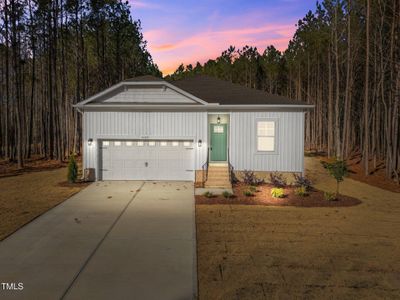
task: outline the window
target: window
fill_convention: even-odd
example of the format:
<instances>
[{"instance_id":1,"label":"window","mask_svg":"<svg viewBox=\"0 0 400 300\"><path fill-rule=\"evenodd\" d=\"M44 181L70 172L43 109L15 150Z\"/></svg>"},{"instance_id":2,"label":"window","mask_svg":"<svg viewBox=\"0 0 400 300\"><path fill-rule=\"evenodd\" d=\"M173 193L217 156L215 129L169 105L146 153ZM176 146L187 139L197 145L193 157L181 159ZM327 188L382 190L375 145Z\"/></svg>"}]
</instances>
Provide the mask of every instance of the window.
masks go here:
<instances>
[{"instance_id":1,"label":"window","mask_svg":"<svg viewBox=\"0 0 400 300\"><path fill-rule=\"evenodd\" d=\"M160 146L164 147L167 146L167 142L165 141L161 141L160 144Z\"/></svg>"},{"instance_id":2,"label":"window","mask_svg":"<svg viewBox=\"0 0 400 300\"><path fill-rule=\"evenodd\" d=\"M102 145L103 143L103 146L109 146L109 141L103 141Z\"/></svg>"},{"instance_id":3,"label":"window","mask_svg":"<svg viewBox=\"0 0 400 300\"><path fill-rule=\"evenodd\" d=\"M276 151L275 141L276 125L276 121L257 121L257 151L264 152L272 152Z\"/></svg>"},{"instance_id":4,"label":"window","mask_svg":"<svg viewBox=\"0 0 400 300\"><path fill-rule=\"evenodd\" d=\"M192 142L188 141L184 141L183 145L185 146L183 147L191 147L192 146Z\"/></svg>"},{"instance_id":5,"label":"window","mask_svg":"<svg viewBox=\"0 0 400 300\"><path fill-rule=\"evenodd\" d=\"M154 141L150 141L149 140L148 145L152 147L156 145L156 142Z\"/></svg>"},{"instance_id":6,"label":"window","mask_svg":"<svg viewBox=\"0 0 400 300\"><path fill-rule=\"evenodd\" d=\"M179 142L177 141L173 141L172 144L172 146L176 147L179 146Z\"/></svg>"},{"instance_id":7,"label":"window","mask_svg":"<svg viewBox=\"0 0 400 300\"><path fill-rule=\"evenodd\" d=\"M141 147L144 146L144 142L142 141L138 141L137 144L137 146Z\"/></svg>"},{"instance_id":8,"label":"window","mask_svg":"<svg viewBox=\"0 0 400 300\"><path fill-rule=\"evenodd\" d=\"M223 126L217 125L219 126L214 126L213 128L213 132L216 133L224 133L224 126Z\"/></svg>"},{"instance_id":9,"label":"window","mask_svg":"<svg viewBox=\"0 0 400 300\"><path fill-rule=\"evenodd\" d=\"M126 144L126 146L132 146L133 144L133 142L131 141L127 141Z\"/></svg>"},{"instance_id":10,"label":"window","mask_svg":"<svg viewBox=\"0 0 400 300\"><path fill-rule=\"evenodd\" d=\"M121 146L121 142L119 141L115 141L114 144L114 146Z\"/></svg>"}]
</instances>

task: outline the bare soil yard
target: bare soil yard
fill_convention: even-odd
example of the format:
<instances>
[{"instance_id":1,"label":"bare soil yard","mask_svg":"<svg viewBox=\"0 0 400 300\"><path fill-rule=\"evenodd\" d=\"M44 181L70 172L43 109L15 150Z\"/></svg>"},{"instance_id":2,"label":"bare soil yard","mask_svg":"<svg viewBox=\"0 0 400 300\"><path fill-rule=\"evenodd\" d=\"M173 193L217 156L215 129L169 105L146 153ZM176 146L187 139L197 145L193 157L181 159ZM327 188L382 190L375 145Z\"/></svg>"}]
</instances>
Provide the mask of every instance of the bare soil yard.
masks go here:
<instances>
[{"instance_id":1,"label":"bare soil yard","mask_svg":"<svg viewBox=\"0 0 400 300\"><path fill-rule=\"evenodd\" d=\"M388 179L385 174L384 162L380 161L376 162L376 166L375 167L372 159L369 164L370 171L370 175L366 176L363 169L360 155L354 155L353 157L347 160L347 162L349 169L349 178L366 183L370 185L390 191L400 193L400 185L394 180ZM325 156L320 156L316 155L315 159L327 161L330 160Z\"/></svg>"},{"instance_id":2,"label":"bare soil yard","mask_svg":"<svg viewBox=\"0 0 400 300\"><path fill-rule=\"evenodd\" d=\"M400 298L400 194L387 191L347 178L341 186L341 193L362 200L361 204L356 206L323 208L280 207L253 205L196 205L199 293L200 299L323 299L370 299L382 298L391 299ZM307 173L315 182L316 188L325 191L335 191L335 181L328 176L316 158L306 158Z\"/></svg>"},{"instance_id":3,"label":"bare soil yard","mask_svg":"<svg viewBox=\"0 0 400 300\"><path fill-rule=\"evenodd\" d=\"M86 184L80 184L66 185L62 183L66 181L67 168L56 167L55 170L31 172L26 173L22 172L9 174L0 178L0 241L22 226L51 208L62 202L88 185Z\"/></svg>"}]
</instances>

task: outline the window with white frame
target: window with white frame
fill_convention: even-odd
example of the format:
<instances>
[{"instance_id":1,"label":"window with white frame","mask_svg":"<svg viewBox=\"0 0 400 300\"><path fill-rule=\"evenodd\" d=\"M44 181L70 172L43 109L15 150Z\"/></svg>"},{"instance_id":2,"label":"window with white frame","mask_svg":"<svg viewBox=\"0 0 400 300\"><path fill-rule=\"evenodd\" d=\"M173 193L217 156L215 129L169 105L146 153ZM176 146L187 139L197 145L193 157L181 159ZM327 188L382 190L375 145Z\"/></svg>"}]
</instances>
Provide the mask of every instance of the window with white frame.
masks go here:
<instances>
[{"instance_id":1,"label":"window with white frame","mask_svg":"<svg viewBox=\"0 0 400 300\"><path fill-rule=\"evenodd\" d=\"M276 151L276 121L270 120L261 120L256 122L257 126L256 124L257 136L257 151L262 152L272 152Z\"/></svg>"}]
</instances>

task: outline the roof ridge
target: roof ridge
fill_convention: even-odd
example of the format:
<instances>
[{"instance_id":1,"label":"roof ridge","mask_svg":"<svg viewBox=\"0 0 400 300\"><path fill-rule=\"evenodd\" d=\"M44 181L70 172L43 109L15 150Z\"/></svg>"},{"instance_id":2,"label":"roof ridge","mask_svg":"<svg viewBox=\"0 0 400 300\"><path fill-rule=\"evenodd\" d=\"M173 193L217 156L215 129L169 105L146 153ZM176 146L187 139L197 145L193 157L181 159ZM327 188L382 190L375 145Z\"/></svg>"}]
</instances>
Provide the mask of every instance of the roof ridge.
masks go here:
<instances>
[{"instance_id":1,"label":"roof ridge","mask_svg":"<svg viewBox=\"0 0 400 300\"><path fill-rule=\"evenodd\" d=\"M153 75L149 74L144 74L146 75L141 75L125 79L121 82L130 82L147 81L166 81L163 78L157 77Z\"/></svg>"}]
</instances>

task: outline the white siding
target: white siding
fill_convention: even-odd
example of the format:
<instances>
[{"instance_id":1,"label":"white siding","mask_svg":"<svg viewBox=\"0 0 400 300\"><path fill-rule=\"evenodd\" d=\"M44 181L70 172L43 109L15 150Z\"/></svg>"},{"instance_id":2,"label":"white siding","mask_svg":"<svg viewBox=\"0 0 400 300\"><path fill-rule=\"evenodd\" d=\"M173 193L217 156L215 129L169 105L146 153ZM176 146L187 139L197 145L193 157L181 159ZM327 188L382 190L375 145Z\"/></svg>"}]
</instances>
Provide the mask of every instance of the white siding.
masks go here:
<instances>
[{"instance_id":1,"label":"white siding","mask_svg":"<svg viewBox=\"0 0 400 300\"><path fill-rule=\"evenodd\" d=\"M304 152L304 112L232 112L230 120L230 161L236 170L271 171L294 172L303 172ZM276 153L267 154L265 153L257 153L256 144L256 120L262 118L277 120L278 127L276 134L277 138L276 142L278 147Z\"/></svg>"},{"instance_id":2,"label":"white siding","mask_svg":"<svg viewBox=\"0 0 400 300\"><path fill-rule=\"evenodd\" d=\"M98 139L183 139L191 139L194 141L195 153L195 169L201 169L202 164L206 161L207 149L207 112L85 112L83 118L84 162L84 168L96 168L96 177L98 174ZM90 147L87 142L90 137L95 141ZM203 142L202 148L197 146L197 142L200 138Z\"/></svg>"},{"instance_id":3,"label":"white siding","mask_svg":"<svg viewBox=\"0 0 400 300\"><path fill-rule=\"evenodd\" d=\"M230 131L229 143L230 161L236 170L272 171L293 172L303 172L304 164L304 112L230 112ZM195 169L200 170L202 165L206 161L208 144L208 121L207 112L85 112L83 120L84 158L84 168L98 168L98 139L190 139L194 140L195 156ZM277 131L276 135L277 151L271 154L257 153L256 146L256 120L261 118L277 120ZM95 141L89 147L87 141L90 137ZM203 142L202 147L198 147L197 142L200 138ZM96 177L98 172L96 169Z\"/></svg>"},{"instance_id":4,"label":"white siding","mask_svg":"<svg viewBox=\"0 0 400 300\"><path fill-rule=\"evenodd\" d=\"M125 91L123 91L103 101L105 103L121 102L125 103L129 102L130 103L180 103L192 104L197 103L187 97L178 93L170 88L156 87L140 88L142 87L130 87Z\"/></svg>"}]
</instances>

